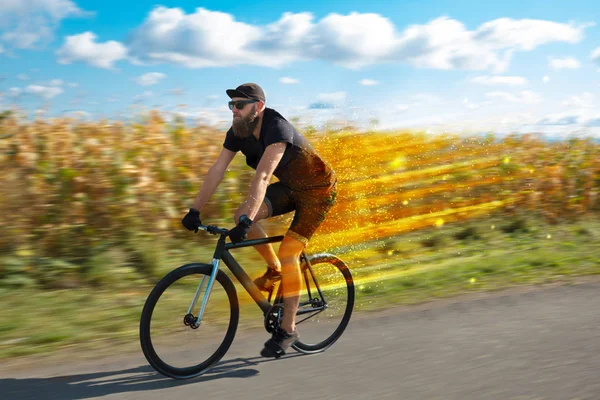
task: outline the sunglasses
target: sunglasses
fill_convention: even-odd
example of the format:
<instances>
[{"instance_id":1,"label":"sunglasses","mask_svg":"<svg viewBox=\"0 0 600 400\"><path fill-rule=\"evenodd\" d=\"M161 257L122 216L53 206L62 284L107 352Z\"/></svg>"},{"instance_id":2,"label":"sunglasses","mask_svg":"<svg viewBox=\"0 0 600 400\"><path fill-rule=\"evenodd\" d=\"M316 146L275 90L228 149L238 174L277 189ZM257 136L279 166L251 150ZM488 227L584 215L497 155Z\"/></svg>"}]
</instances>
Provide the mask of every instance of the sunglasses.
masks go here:
<instances>
[{"instance_id":1,"label":"sunglasses","mask_svg":"<svg viewBox=\"0 0 600 400\"><path fill-rule=\"evenodd\" d=\"M248 104L249 104L257 102L259 100L251 99L249 100L243 100L233 101L229 101L228 104L230 110L233 110L234 106L239 110L243 109L247 103Z\"/></svg>"}]
</instances>

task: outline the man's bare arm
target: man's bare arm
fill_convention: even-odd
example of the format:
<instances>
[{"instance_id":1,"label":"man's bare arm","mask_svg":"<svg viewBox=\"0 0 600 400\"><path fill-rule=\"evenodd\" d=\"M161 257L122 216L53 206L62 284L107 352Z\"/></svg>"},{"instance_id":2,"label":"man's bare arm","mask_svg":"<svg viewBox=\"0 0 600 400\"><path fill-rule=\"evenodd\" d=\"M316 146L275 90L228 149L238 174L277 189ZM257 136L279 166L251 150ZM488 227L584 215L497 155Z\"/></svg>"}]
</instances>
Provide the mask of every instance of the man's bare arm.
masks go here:
<instances>
[{"instance_id":1,"label":"man's bare arm","mask_svg":"<svg viewBox=\"0 0 600 400\"><path fill-rule=\"evenodd\" d=\"M269 145L266 149L256 169L256 174L253 179L249 191L247 204L248 210L247 215L252 221L255 218L265 197L267 186L285 151L287 143L283 142L280 142Z\"/></svg>"},{"instance_id":2,"label":"man's bare arm","mask_svg":"<svg viewBox=\"0 0 600 400\"><path fill-rule=\"evenodd\" d=\"M218 158L213 166L208 171L205 177L198 194L192 207L200 211L201 211L208 201L222 180L225 172L230 163L237 154L225 148L223 148Z\"/></svg>"}]
</instances>

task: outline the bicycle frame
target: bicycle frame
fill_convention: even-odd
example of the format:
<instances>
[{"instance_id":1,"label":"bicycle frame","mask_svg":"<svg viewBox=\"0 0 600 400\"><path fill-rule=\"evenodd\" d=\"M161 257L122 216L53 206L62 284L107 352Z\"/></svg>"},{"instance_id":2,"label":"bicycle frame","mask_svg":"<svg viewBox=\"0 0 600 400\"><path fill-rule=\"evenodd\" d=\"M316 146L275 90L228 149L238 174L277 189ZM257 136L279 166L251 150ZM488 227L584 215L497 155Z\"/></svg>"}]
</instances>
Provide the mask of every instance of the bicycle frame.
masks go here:
<instances>
[{"instance_id":1,"label":"bicycle frame","mask_svg":"<svg viewBox=\"0 0 600 400\"><path fill-rule=\"evenodd\" d=\"M264 244L281 242L285 236L273 236L273 237L258 239L252 239L235 244L231 243L226 243L221 255L223 261L259 307L265 314L272 308L270 303L254 283L245 271L228 250L259 245ZM218 245L215 254L215 259L218 252Z\"/></svg>"},{"instance_id":2,"label":"bicycle frame","mask_svg":"<svg viewBox=\"0 0 600 400\"><path fill-rule=\"evenodd\" d=\"M218 231L220 235L212 260L213 270L207 284L202 302L200 311L194 324L197 327L200 323L210 296L213 284L216 278L219 268L220 261L222 260L266 316L272 306L269 300L265 297L242 267L235 259L229 250L245 247L249 247L264 244L281 242L285 236L274 236L266 238L246 240L238 243L226 243L227 234L223 231ZM315 288L324 302L312 310L300 311L298 315L310 312L318 313L325 309L327 305L318 284L315 282ZM188 311L190 315L195 307L204 286L205 276L199 284L192 302ZM308 269L315 279L309 262L304 251L303 251L300 259L307 263ZM309 296L309 302L313 300L310 289L308 278L304 270L304 278L306 282ZM203 229L215 234L208 229Z\"/></svg>"}]
</instances>

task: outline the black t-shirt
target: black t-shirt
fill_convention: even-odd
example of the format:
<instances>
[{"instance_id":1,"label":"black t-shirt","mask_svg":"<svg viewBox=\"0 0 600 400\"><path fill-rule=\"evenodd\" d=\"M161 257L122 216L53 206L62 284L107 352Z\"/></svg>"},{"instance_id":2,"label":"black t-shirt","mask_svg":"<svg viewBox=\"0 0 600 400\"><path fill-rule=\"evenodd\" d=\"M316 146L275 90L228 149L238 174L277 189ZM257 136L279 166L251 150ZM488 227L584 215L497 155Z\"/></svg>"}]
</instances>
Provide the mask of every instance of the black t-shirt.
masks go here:
<instances>
[{"instance_id":1,"label":"black t-shirt","mask_svg":"<svg viewBox=\"0 0 600 400\"><path fill-rule=\"evenodd\" d=\"M246 157L246 164L255 170L267 146L280 142L288 143L282 159L273 173L280 181L295 190L306 190L329 187L336 181L335 174L329 165L320 156L310 144L286 119L273 109L265 108L259 139L252 135L247 138L240 138L235 136L232 127L227 131L223 147L234 152L241 151Z\"/></svg>"}]
</instances>

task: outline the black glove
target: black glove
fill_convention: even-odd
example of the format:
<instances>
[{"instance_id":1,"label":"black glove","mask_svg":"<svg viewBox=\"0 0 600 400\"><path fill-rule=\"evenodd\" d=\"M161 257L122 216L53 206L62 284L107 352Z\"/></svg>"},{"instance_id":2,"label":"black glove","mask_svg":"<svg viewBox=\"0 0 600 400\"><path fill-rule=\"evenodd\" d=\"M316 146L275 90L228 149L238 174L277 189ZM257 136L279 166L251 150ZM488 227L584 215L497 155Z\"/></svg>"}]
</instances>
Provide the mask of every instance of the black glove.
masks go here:
<instances>
[{"instance_id":1,"label":"black glove","mask_svg":"<svg viewBox=\"0 0 600 400\"><path fill-rule=\"evenodd\" d=\"M186 214L182 220L182 223L185 228L189 230L193 231L197 233L198 232L198 228L201 224L200 216L200 212L194 208L190 208L188 213Z\"/></svg>"},{"instance_id":2,"label":"black glove","mask_svg":"<svg viewBox=\"0 0 600 400\"><path fill-rule=\"evenodd\" d=\"M239 217L239 222L234 228L229 231L229 236L233 244L234 243L238 243L244 240L251 228L252 222L245 214Z\"/></svg>"}]
</instances>

